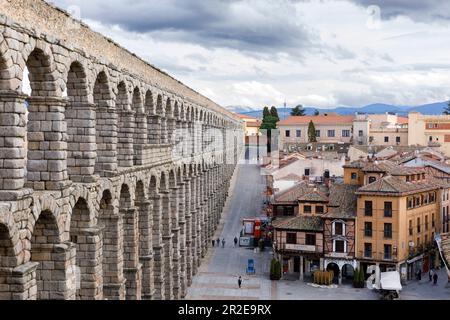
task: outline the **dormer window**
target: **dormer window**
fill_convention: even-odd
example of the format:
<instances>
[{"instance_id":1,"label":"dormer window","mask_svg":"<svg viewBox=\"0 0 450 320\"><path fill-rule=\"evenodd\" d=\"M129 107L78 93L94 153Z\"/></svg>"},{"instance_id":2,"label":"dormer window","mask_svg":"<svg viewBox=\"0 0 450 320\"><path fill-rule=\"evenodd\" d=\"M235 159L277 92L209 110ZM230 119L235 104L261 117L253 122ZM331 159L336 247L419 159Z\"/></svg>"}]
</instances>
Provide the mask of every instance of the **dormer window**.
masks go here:
<instances>
[{"instance_id":1,"label":"dormer window","mask_svg":"<svg viewBox=\"0 0 450 320\"><path fill-rule=\"evenodd\" d=\"M406 176L406 182L410 182L410 176Z\"/></svg>"},{"instance_id":2,"label":"dormer window","mask_svg":"<svg viewBox=\"0 0 450 320\"><path fill-rule=\"evenodd\" d=\"M377 180L376 177L370 176L369 179L369 184L375 182Z\"/></svg>"}]
</instances>

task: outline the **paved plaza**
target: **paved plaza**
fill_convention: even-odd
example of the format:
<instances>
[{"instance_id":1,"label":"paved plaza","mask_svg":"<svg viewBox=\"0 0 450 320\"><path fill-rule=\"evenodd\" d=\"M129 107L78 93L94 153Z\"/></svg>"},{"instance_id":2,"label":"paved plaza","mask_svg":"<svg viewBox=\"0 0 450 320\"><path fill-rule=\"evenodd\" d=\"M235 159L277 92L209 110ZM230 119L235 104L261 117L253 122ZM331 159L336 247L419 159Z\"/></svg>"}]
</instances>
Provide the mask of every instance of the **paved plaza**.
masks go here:
<instances>
[{"instance_id":1,"label":"paved plaza","mask_svg":"<svg viewBox=\"0 0 450 320\"><path fill-rule=\"evenodd\" d=\"M272 254L270 250L260 253L255 253L252 249L232 246L234 237L239 235L241 228L241 218L258 216L262 207L262 197L264 177L260 175L260 168L256 165L241 164L236 171L232 183L235 187L228 200L222 220L214 238L226 239L225 248L219 247L210 248L202 263L198 273L194 278L192 285L188 290L186 299L205 300L375 300L379 298L376 292L366 289L356 289L349 285L344 285L334 288L316 288L305 282L293 280L269 281L269 264ZM424 274L421 281L412 281L405 285L401 294L401 300L427 299L450 299L450 286L446 281L445 271L440 269L438 285L432 285ZM256 275L246 275L245 270L248 259L254 259ZM237 280L240 275L243 280L242 289L238 288Z\"/></svg>"}]
</instances>

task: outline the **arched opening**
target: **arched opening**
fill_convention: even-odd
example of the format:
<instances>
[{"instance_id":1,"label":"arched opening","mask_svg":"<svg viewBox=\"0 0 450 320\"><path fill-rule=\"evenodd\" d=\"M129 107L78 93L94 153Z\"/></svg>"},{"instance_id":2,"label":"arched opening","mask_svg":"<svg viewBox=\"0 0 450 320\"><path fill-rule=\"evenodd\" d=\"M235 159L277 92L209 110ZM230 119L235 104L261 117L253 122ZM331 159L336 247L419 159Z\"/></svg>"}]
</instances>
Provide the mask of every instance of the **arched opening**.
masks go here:
<instances>
[{"instance_id":1,"label":"arched opening","mask_svg":"<svg viewBox=\"0 0 450 320\"><path fill-rule=\"evenodd\" d=\"M151 255L153 251L152 248L152 225L151 206L150 202L145 195L144 185L142 181L138 181L136 185L135 198L135 205L138 212L138 216L139 244L138 249L139 261L142 266L142 274L141 297L143 299L148 300L152 298L152 292L154 287L152 275L152 259Z\"/></svg>"},{"instance_id":2,"label":"arched opening","mask_svg":"<svg viewBox=\"0 0 450 320\"><path fill-rule=\"evenodd\" d=\"M71 64L68 74L67 81L67 95L69 102L66 107L65 114L67 125L67 166L69 177L72 181L79 182L92 182L94 172L96 155L95 113L95 109L93 105L88 104L88 94L86 74L82 64L76 61Z\"/></svg>"},{"instance_id":3,"label":"arched opening","mask_svg":"<svg viewBox=\"0 0 450 320\"><path fill-rule=\"evenodd\" d=\"M333 282L336 284L340 283L339 282L339 276L340 270L339 266L335 263L329 263L327 266L326 270L329 271L333 271Z\"/></svg>"},{"instance_id":4,"label":"arched opening","mask_svg":"<svg viewBox=\"0 0 450 320\"><path fill-rule=\"evenodd\" d=\"M0 270L2 269L10 271L13 268L17 266L17 259L14 252L14 248L8 228L4 224L0 224ZM0 300L12 299L12 293L10 289L9 284L13 284L11 280L11 272L0 272Z\"/></svg>"},{"instance_id":5,"label":"arched opening","mask_svg":"<svg viewBox=\"0 0 450 320\"><path fill-rule=\"evenodd\" d=\"M135 113L135 126L133 143L134 149L134 156L133 161L134 165L144 165L144 158L145 147L148 139L147 136L147 120L146 115L144 111L144 107L140 91L138 87L136 87L133 92L132 109Z\"/></svg>"},{"instance_id":6,"label":"arched opening","mask_svg":"<svg viewBox=\"0 0 450 320\"><path fill-rule=\"evenodd\" d=\"M65 122L64 116L65 104L60 98L57 98L57 87L54 72L54 67L50 57L39 49L35 49L28 57L26 64L31 92L27 102L28 106L27 133L27 179L26 186L38 190L58 190L65 186L64 181L67 180L67 171L66 154L67 145L64 132Z\"/></svg>"},{"instance_id":7,"label":"arched opening","mask_svg":"<svg viewBox=\"0 0 450 320\"><path fill-rule=\"evenodd\" d=\"M134 115L131 110L130 103L125 83L123 81L119 83L117 88L118 92L116 99L116 107L119 117L118 140L118 144L117 148L118 154L118 163L119 167L129 167L133 166L133 160L134 156L133 143L134 129L135 125L134 120Z\"/></svg>"},{"instance_id":8,"label":"arched opening","mask_svg":"<svg viewBox=\"0 0 450 320\"><path fill-rule=\"evenodd\" d=\"M353 266L349 264L345 264L342 268L342 282L351 284L353 282L354 276L354 270Z\"/></svg>"},{"instance_id":9,"label":"arched opening","mask_svg":"<svg viewBox=\"0 0 450 320\"><path fill-rule=\"evenodd\" d=\"M4 224L0 224L0 268L11 268L17 266L17 259L14 252L14 248L8 228ZM1 275L0 278L1 280Z\"/></svg>"},{"instance_id":10,"label":"arched opening","mask_svg":"<svg viewBox=\"0 0 450 320\"><path fill-rule=\"evenodd\" d=\"M86 300L97 299L101 297L101 263L96 261L99 253L97 246L100 241L97 235L93 234L93 230L90 230L91 222L90 212L86 200L81 197L75 205L72 211L70 229L70 236L71 242L75 244L76 248L76 269L77 273L76 300Z\"/></svg>"},{"instance_id":11,"label":"arched opening","mask_svg":"<svg viewBox=\"0 0 450 320\"><path fill-rule=\"evenodd\" d=\"M138 241L139 237L138 232L138 218L137 213L133 206L132 200L129 188L126 184L123 184L121 188L119 204L119 212L123 219L122 225L124 238L123 241L124 273L126 280L125 287L126 285L126 299L131 300L140 299L141 293L141 289L139 284L140 276L137 269L139 256L139 245Z\"/></svg>"},{"instance_id":12,"label":"arched opening","mask_svg":"<svg viewBox=\"0 0 450 320\"><path fill-rule=\"evenodd\" d=\"M103 286L103 296L107 299L123 299L125 295L122 284L123 282L123 276L122 243L123 243L121 235L122 234L118 229L118 216L114 214L114 209L112 196L110 190L104 190L100 201L98 222L100 227L102 230L102 237L103 241L102 246L102 264Z\"/></svg>"},{"instance_id":13,"label":"arched opening","mask_svg":"<svg viewBox=\"0 0 450 320\"><path fill-rule=\"evenodd\" d=\"M145 109L147 116L147 134L148 144L155 145L159 143L160 131L160 121L157 115L155 105L153 99L153 95L151 91L147 90L145 97Z\"/></svg>"},{"instance_id":14,"label":"arched opening","mask_svg":"<svg viewBox=\"0 0 450 320\"><path fill-rule=\"evenodd\" d=\"M58 273L61 269L65 271L66 266L60 266L60 270L57 270L55 265L57 253L56 254L54 246L60 242L59 235L59 231L55 217L50 211L43 211L40 215L35 225L31 240L31 261L39 263L36 270L37 294L37 300L64 299L64 295L62 294L58 285L60 282L61 277Z\"/></svg>"},{"instance_id":15,"label":"arched opening","mask_svg":"<svg viewBox=\"0 0 450 320\"><path fill-rule=\"evenodd\" d=\"M105 72L101 71L97 76L94 86L94 102L96 110L95 116L96 118L95 127L96 137L96 151L97 159L95 165L95 173L101 176L109 176L113 174L117 171L117 113L112 108L113 102L110 88L108 84L108 79Z\"/></svg>"}]
</instances>

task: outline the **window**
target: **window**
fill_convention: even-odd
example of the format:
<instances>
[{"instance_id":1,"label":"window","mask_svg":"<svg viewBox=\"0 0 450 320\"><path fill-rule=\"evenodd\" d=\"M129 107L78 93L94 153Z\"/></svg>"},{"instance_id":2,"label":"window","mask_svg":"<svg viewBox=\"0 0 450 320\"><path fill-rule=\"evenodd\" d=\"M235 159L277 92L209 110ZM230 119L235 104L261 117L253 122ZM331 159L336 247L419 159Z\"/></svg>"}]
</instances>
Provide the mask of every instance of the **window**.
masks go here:
<instances>
[{"instance_id":1,"label":"window","mask_svg":"<svg viewBox=\"0 0 450 320\"><path fill-rule=\"evenodd\" d=\"M364 257L367 258L371 258L372 256L372 244L370 243L365 243L364 246Z\"/></svg>"},{"instance_id":2,"label":"window","mask_svg":"<svg viewBox=\"0 0 450 320\"><path fill-rule=\"evenodd\" d=\"M428 222L428 215L426 215L425 218L425 230L428 230L428 225L429 227Z\"/></svg>"},{"instance_id":3,"label":"window","mask_svg":"<svg viewBox=\"0 0 450 320\"><path fill-rule=\"evenodd\" d=\"M408 198L407 201L407 208L409 209L413 208L413 198Z\"/></svg>"},{"instance_id":4,"label":"window","mask_svg":"<svg viewBox=\"0 0 450 320\"><path fill-rule=\"evenodd\" d=\"M328 130L328 137L335 137L335 130Z\"/></svg>"},{"instance_id":5,"label":"window","mask_svg":"<svg viewBox=\"0 0 450 320\"><path fill-rule=\"evenodd\" d=\"M384 247L384 259L390 260L391 258L392 260L392 245L388 244L385 244Z\"/></svg>"},{"instance_id":6,"label":"window","mask_svg":"<svg viewBox=\"0 0 450 320\"><path fill-rule=\"evenodd\" d=\"M297 234L292 232L288 232L286 235L286 243L289 244L297 244Z\"/></svg>"},{"instance_id":7,"label":"window","mask_svg":"<svg viewBox=\"0 0 450 320\"><path fill-rule=\"evenodd\" d=\"M429 194L430 203L434 203L435 201L435 193L433 192Z\"/></svg>"},{"instance_id":8,"label":"window","mask_svg":"<svg viewBox=\"0 0 450 320\"><path fill-rule=\"evenodd\" d=\"M307 168L305 170L305 176L309 176L310 174L310 170L311 169Z\"/></svg>"},{"instance_id":9,"label":"window","mask_svg":"<svg viewBox=\"0 0 450 320\"><path fill-rule=\"evenodd\" d=\"M398 135L396 138L396 143L400 143L401 141L401 139Z\"/></svg>"},{"instance_id":10,"label":"window","mask_svg":"<svg viewBox=\"0 0 450 320\"><path fill-rule=\"evenodd\" d=\"M283 216L284 214L284 207L280 206L277 206L276 209L276 215L279 216Z\"/></svg>"},{"instance_id":11,"label":"window","mask_svg":"<svg viewBox=\"0 0 450 320\"><path fill-rule=\"evenodd\" d=\"M350 130L342 130L342 137L350 137Z\"/></svg>"},{"instance_id":12,"label":"window","mask_svg":"<svg viewBox=\"0 0 450 320\"><path fill-rule=\"evenodd\" d=\"M419 202L421 201L420 197L416 197L415 200L415 205L416 207L420 206L421 203Z\"/></svg>"},{"instance_id":13,"label":"window","mask_svg":"<svg viewBox=\"0 0 450 320\"><path fill-rule=\"evenodd\" d=\"M435 215L433 212L432 217L432 228L435 228Z\"/></svg>"},{"instance_id":14,"label":"window","mask_svg":"<svg viewBox=\"0 0 450 320\"><path fill-rule=\"evenodd\" d=\"M286 130L285 132L285 136L288 137L290 137L290 130Z\"/></svg>"},{"instance_id":15,"label":"window","mask_svg":"<svg viewBox=\"0 0 450 320\"><path fill-rule=\"evenodd\" d=\"M353 173L355 172L351 173L351 179L353 180L357 180L357 173Z\"/></svg>"},{"instance_id":16,"label":"window","mask_svg":"<svg viewBox=\"0 0 450 320\"><path fill-rule=\"evenodd\" d=\"M316 235L314 234L306 234L305 244L308 245L315 245L316 243Z\"/></svg>"},{"instance_id":17,"label":"window","mask_svg":"<svg viewBox=\"0 0 450 320\"><path fill-rule=\"evenodd\" d=\"M413 234L413 229L412 220L409 220L409 236L412 236Z\"/></svg>"},{"instance_id":18,"label":"window","mask_svg":"<svg viewBox=\"0 0 450 320\"><path fill-rule=\"evenodd\" d=\"M432 136L429 137L429 142L432 142Z\"/></svg>"},{"instance_id":19,"label":"window","mask_svg":"<svg viewBox=\"0 0 450 320\"><path fill-rule=\"evenodd\" d=\"M417 219L417 232L420 233L421 231L420 221L420 217L418 218Z\"/></svg>"},{"instance_id":20,"label":"window","mask_svg":"<svg viewBox=\"0 0 450 320\"><path fill-rule=\"evenodd\" d=\"M365 216L372 216L372 201L365 201Z\"/></svg>"},{"instance_id":21,"label":"window","mask_svg":"<svg viewBox=\"0 0 450 320\"><path fill-rule=\"evenodd\" d=\"M376 177L370 176L369 179L369 184L375 182L377 180Z\"/></svg>"},{"instance_id":22,"label":"window","mask_svg":"<svg viewBox=\"0 0 450 320\"><path fill-rule=\"evenodd\" d=\"M363 137L363 130L359 130L358 135L359 137Z\"/></svg>"},{"instance_id":23,"label":"window","mask_svg":"<svg viewBox=\"0 0 450 320\"><path fill-rule=\"evenodd\" d=\"M372 222L365 222L364 225L364 235L367 237L371 237L372 235Z\"/></svg>"},{"instance_id":24,"label":"window","mask_svg":"<svg viewBox=\"0 0 450 320\"><path fill-rule=\"evenodd\" d=\"M335 240L335 250L333 251L341 253L345 253L345 241L341 240Z\"/></svg>"},{"instance_id":25,"label":"window","mask_svg":"<svg viewBox=\"0 0 450 320\"><path fill-rule=\"evenodd\" d=\"M324 212L324 207L322 206L316 206L316 213L321 214L325 213Z\"/></svg>"},{"instance_id":26,"label":"window","mask_svg":"<svg viewBox=\"0 0 450 320\"><path fill-rule=\"evenodd\" d=\"M384 226L384 238L387 239L391 239L392 237L392 224L390 223L385 223Z\"/></svg>"},{"instance_id":27,"label":"window","mask_svg":"<svg viewBox=\"0 0 450 320\"><path fill-rule=\"evenodd\" d=\"M387 143L389 142L389 137L387 136L384 137L384 142Z\"/></svg>"},{"instance_id":28,"label":"window","mask_svg":"<svg viewBox=\"0 0 450 320\"><path fill-rule=\"evenodd\" d=\"M320 137L320 130L316 130L316 137Z\"/></svg>"},{"instance_id":29,"label":"window","mask_svg":"<svg viewBox=\"0 0 450 320\"><path fill-rule=\"evenodd\" d=\"M343 223L341 222L335 222L334 225L334 235L343 235Z\"/></svg>"},{"instance_id":30,"label":"window","mask_svg":"<svg viewBox=\"0 0 450 320\"><path fill-rule=\"evenodd\" d=\"M304 208L304 213L311 213L312 211L312 209L310 205L305 205Z\"/></svg>"},{"instance_id":31,"label":"window","mask_svg":"<svg viewBox=\"0 0 450 320\"><path fill-rule=\"evenodd\" d=\"M392 217L392 202L385 202L384 205L384 217Z\"/></svg>"},{"instance_id":32,"label":"window","mask_svg":"<svg viewBox=\"0 0 450 320\"><path fill-rule=\"evenodd\" d=\"M299 137L297 138L301 137L301 130L296 130L296 137Z\"/></svg>"}]
</instances>

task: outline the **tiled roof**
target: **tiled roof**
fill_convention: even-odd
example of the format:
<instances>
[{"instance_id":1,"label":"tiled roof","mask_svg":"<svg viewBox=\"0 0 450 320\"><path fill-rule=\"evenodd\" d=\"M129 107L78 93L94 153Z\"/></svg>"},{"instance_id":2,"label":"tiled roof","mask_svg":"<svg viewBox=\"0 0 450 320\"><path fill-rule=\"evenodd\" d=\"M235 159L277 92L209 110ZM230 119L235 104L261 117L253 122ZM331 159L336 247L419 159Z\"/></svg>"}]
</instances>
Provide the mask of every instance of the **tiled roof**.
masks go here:
<instances>
[{"instance_id":1,"label":"tiled roof","mask_svg":"<svg viewBox=\"0 0 450 320\"><path fill-rule=\"evenodd\" d=\"M259 120L258 118L251 116L241 114L237 114L238 117L242 119L246 119Z\"/></svg>"},{"instance_id":2,"label":"tiled roof","mask_svg":"<svg viewBox=\"0 0 450 320\"><path fill-rule=\"evenodd\" d=\"M395 176L388 175L372 183L359 188L356 194L374 194L389 194L404 195L419 192L426 191L430 191L438 188L442 186L447 185L442 182L438 180L429 178L429 179L419 181L411 182L407 182L402 179Z\"/></svg>"},{"instance_id":3,"label":"tiled roof","mask_svg":"<svg viewBox=\"0 0 450 320\"><path fill-rule=\"evenodd\" d=\"M326 193L326 187L321 185L318 185L320 186L310 184L305 181L301 181L301 182L277 194L275 194L274 201L275 203L284 202L282 203L289 202L297 202L300 197L304 196L304 195L313 191L315 187L319 188L322 192Z\"/></svg>"},{"instance_id":4,"label":"tiled roof","mask_svg":"<svg viewBox=\"0 0 450 320\"><path fill-rule=\"evenodd\" d=\"M401 166L397 166L391 171L391 175L395 176L410 175L417 174L421 174L426 172L425 168L421 167L411 167Z\"/></svg>"},{"instance_id":5,"label":"tiled roof","mask_svg":"<svg viewBox=\"0 0 450 320\"><path fill-rule=\"evenodd\" d=\"M410 120L406 117L397 117L397 123L400 124L408 124L408 120Z\"/></svg>"},{"instance_id":6,"label":"tiled roof","mask_svg":"<svg viewBox=\"0 0 450 320\"><path fill-rule=\"evenodd\" d=\"M278 121L278 126L288 125L307 124L311 121L315 124L325 124L348 123L352 123L354 116L350 116L328 115L329 116L322 115L317 116L292 116L279 122Z\"/></svg>"},{"instance_id":7,"label":"tiled roof","mask_svg":"<svg viewBox=\"0 0 450 320\"><path fill-rule=\"evenodd\" d=\"M364 167L367 163L367 161L362 160L358 160L344 165L343 167L346 168L351 168L360 169Z\"/></svg>"},{"instance_id":8,"label":"tiled roof","mask_svg":"<svg viewBox=\"0 0 450 320\"><path fill-rule=\"evenodd\" d=\"M303 195L298 198L299 201L308 202L328 202L329 199L328 199L327 195L323 194L324 193L317 191L319 190L314 190L311 192L309 192Z\"/></svg>"},{"instance_id":9,"label":"tiled roof","mask_svg":"<svg viewBox=\"0 0 450 320\"><path fill-rule=\"evenodd\" d=\"M356 216L356 212L357 198L356 191L358 190L358 186L354 185L342 184L333 184L330 188L329 202L328 207L328 213L323 216L329 217L340 218L352 218Z\"/></svg>"},{"instance_id":10,"label":"tiled roof","mask_svg":"<svg viewBox=\"0 0 450 320\"><path fill-rule=\"evenodd\" d=\"M307 231L323 231L323 219L319 216L295 216L297 217L281 218L277 218L273 220L272 224L275 229L300 230Z\"/></svg>"},{"instance_id":11,"label":"tiled roof","mask_svg":"<svg viewBox=\"0 0 450 320\"><path fill-rule=\"evenodd\" d=\"M387 161L376 161L367 163L367 165L363 167L362 171L367 172L390 172L395 166L396 165L392 162L385 160Z\"/></svg>"}]
</instances>

